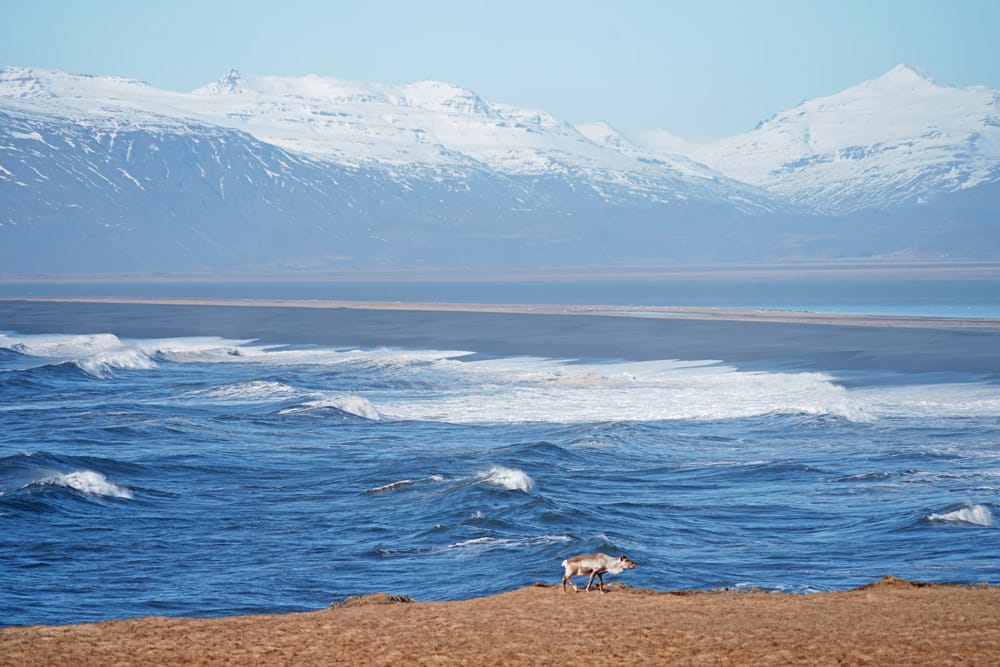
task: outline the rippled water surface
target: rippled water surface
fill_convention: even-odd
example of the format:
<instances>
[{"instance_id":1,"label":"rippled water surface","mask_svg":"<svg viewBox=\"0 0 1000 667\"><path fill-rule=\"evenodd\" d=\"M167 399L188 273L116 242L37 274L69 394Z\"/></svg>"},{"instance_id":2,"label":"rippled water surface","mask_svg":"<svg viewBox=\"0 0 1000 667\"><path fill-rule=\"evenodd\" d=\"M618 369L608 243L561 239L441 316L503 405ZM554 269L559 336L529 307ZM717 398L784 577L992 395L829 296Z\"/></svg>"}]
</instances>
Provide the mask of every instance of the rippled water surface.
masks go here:
<instances>
[{"instance_id":1,"label":"rippled water surface","mask_svg":"<svg viewBox=\"0 0 1000 667\"><path fill-rule=\"evenodd\" d=\"M762 587L796 592L853 587L887 574L928 581L999 581L1000 534L995 526L1000 488L1000 384L959 374L886 378L853 373L743 370L706 359L628 362L475 356L476 350L417 350L284 346L218 338L126 339L104 335L24 335L0 334L0 624L59 623L144 615L210 615L314 609L346 596L379 590L427 600L474 597L542 581L559 582L563 557L598 550L629 555L638 567L619 576L630 585L660 588Z\"/></svg>"}]
</instances>

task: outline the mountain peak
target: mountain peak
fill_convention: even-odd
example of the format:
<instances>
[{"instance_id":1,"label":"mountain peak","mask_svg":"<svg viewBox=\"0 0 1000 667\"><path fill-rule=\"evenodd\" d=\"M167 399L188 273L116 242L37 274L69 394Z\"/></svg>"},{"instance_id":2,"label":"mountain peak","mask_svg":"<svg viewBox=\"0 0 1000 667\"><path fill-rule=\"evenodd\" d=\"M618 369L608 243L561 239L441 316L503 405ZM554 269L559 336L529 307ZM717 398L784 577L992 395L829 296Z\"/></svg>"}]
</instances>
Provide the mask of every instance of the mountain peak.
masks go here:
<instances>
[{"instance_id":1,"label":"mountain peak","mask_svg":"<svg viewBox=\"0 0 1000 667\"><path fill-rule=\"evenodd\" d=\"M235 94L241 92L245 89L245 85L243 77L237 68L231 68L229 72L220 77L217 81L195 91L218 95L224 95Z\"/></svg>"},{"instance_id":2,"label":"mountain peak","mask_svg":"<svg viewBox=\"0 0 1000 667\"><path fill-rule=\"evenodd\" d=\"M33 68L8 66L0 69L0 94L7 97L22 98L52 97L51 92L46 89Z\"/></svg>"},{"instance_id":3,"label":"mountain peak","mask_svg":"<svg viewBox=\"0 0 1000 667\"><path fill-rule=\"evenodd\" d=\"M433 110L489 116L495 115L489 104L485 102L473 91L454 84L433 80L424 80L399 87L407 102L412 105Z\"/></svg>"},{"instance_id":4,"label":"mountain peak","mask_svg":"<svg viewBox=\"0 0 1000 667\"><path fill-rule=\"evenodd\" d=\"M576 126L576 130L588 139L597 144L602 145L609 146L619 150L634 150L637 148L615 128L605 121L596 121Z\"/></svg>"},{"instance_id":5,"label":"mountain peak","mask_svg":"<svg viewBox=\"0 0 1000 667\"><path fill-rule=\"evenodd\" d=\"M933 78L920 68L904 64L899 64L881 76L865 82L859 85L870 88L880 88L891 89L892 91L913 90L920 88L937 88L941 87Z\"/></svg>"}]
</instances>

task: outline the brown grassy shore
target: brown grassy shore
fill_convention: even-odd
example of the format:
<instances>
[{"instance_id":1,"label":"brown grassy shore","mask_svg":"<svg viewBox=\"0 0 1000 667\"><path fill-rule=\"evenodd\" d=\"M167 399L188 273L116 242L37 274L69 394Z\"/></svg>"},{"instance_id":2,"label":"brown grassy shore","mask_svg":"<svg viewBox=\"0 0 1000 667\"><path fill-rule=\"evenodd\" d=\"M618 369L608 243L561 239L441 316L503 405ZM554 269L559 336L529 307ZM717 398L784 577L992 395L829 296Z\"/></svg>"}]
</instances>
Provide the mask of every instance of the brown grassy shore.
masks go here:
<instances>
[{"instance_id":1,"label":"brown grassy shore","mask_svg":"<svg viewBox=\"0 0 1000 667\"><path fill-rule=\"evenodd\" d=\"M350 600L322 611L280 615L200 619L155 617L68 626L41 626L0 629L0 665L204 664L209 665L287 664L356 664L389 665L426 664L497 665L522 664L567 665L617 664L862 665L997 665L1000 654L1000 587L927 585L888 578L852 591L794 595L753 591L663 592L610 586L608 594L562 592L558 587L538 585L489 597L453 602L396 603L380 593Z\"/></svg>"}]
</instances>

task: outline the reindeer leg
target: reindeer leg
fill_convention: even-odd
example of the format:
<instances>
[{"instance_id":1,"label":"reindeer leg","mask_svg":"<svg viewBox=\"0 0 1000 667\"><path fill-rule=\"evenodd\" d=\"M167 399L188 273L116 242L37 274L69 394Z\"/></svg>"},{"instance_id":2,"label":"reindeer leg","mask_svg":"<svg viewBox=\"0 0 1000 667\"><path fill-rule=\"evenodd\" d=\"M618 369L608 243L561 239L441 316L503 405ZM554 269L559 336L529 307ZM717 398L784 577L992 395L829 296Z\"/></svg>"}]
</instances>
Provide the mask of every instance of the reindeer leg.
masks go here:
<instances>
[{"instance_id":1,"label":"reindeer leg","mask_svg":"<svg viewBox=\"0 0 1000 667\"><path fill-rule=\"evenodd\" d=\"M599 572L595 571L591 573L586 590L588 593L591 589L592 583L594 578L598 573Z\"/></svg>"},{"instance_id":2,"label":"reindeer leg","mask_svg":"<svg viewBox=\"0 0 1000 667\"><path fill-rule=\"evenodd\" d=\"M606 592L603 587L603 573L598 573L599 583L599 589L602 594Z\"/></svg>"}]
</instances>

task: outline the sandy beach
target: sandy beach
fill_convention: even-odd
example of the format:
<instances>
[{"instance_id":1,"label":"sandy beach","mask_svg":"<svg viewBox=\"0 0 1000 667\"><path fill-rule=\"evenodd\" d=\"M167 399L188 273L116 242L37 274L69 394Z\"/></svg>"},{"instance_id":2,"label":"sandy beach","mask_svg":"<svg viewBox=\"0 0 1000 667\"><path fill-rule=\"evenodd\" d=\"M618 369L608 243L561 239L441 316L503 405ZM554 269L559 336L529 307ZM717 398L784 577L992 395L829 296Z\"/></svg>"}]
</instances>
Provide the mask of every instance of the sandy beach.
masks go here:
<instances>
[{"instance_id":1,"label":"sandy beach","mask_svg":"<svg viewBox=\"0 0 1000 667\"><path fill-rule=\"evenodd\" d=\"M538 585L490 597L451 602L395 603L385 594L366 595L320 611L296 614L202 619L156 617L59 627L42 626L0 629L0 665L202 664L207 665L290 664L581 665L601 664L880 665L991 665L1000 653L1000 588L924 585L888 578L852 591L794 595L753 591L668 592L612 587L607 594L562 592L556 585Z\"/></svg>"}]
</instances>

